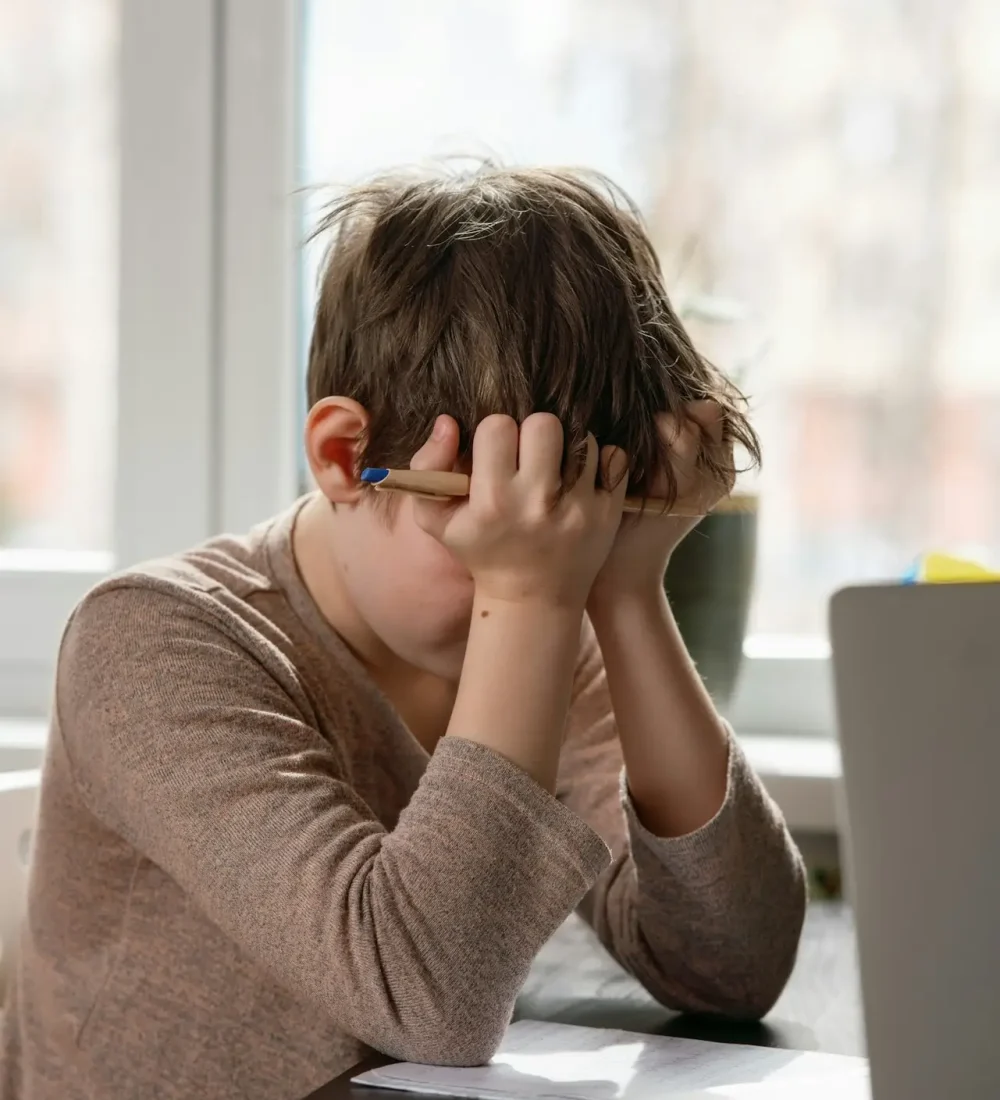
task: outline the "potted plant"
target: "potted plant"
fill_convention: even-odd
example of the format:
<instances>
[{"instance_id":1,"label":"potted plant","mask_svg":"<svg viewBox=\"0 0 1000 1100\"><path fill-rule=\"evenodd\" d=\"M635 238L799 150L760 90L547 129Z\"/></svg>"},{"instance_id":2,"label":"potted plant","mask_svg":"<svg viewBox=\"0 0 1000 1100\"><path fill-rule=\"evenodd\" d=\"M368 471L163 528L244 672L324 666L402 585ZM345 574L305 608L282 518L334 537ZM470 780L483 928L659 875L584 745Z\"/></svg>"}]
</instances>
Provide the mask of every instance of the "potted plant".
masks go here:
<instances>
[{"instance_id":1,"label":"potted plant","mask_svg":"<svg viewBox=\"0 0 1000 1100\"><path fill-rule=\"evenodd\" d=\"M664 577L664 586L679 630L703 680L717 706L725 710L733 698L740 671L753 591L758 527L758 494L737 484L737 489L716 507L674 551ZM740 304L704 295L693 295L680 302L678 312L685 322L693 320L707 325L728 324L744 319L746 311ZM734 381L743 391L751 364L750 360L730 373Z\"/></svg>"}]
</instances>

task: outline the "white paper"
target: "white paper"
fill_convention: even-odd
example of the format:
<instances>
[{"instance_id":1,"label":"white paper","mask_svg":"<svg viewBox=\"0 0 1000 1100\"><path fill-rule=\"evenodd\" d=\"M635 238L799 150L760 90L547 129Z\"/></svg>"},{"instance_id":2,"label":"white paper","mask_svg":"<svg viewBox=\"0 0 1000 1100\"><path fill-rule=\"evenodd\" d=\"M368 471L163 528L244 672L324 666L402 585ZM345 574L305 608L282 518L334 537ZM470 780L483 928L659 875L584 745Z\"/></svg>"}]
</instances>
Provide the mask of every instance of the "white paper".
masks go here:
<instances>
[{"instance_id":1,"label":"white paper","mask_svg":"<svg viewBox=\"0 0 1000 1100\"><path fill-rule=\"evenodd\" d=\"M364 1073L353 1080L360 1083L411 1092L485 1100L697 1100L870 1100L868 1061L863 1058L737 1045L521 1020L510 1027L499 1051L487 1067L457 1068L398 1063Z\"/></svg>"}]
</instances>

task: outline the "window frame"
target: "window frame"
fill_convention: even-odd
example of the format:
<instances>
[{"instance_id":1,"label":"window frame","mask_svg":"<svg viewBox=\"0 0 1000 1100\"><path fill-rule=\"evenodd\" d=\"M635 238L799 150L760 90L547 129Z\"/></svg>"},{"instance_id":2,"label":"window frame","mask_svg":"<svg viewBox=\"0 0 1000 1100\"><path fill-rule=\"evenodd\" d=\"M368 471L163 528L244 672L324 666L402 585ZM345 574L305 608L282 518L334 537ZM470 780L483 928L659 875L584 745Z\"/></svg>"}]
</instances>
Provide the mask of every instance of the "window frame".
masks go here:
<instances>
[{"instance_id":1,"label":"window frame","mask_svg":"<svg viewBox=\"0 0 1000 1100\"><path fill-rule=\"evenodd\" d=\"M0 715L42 716L48 708L57 649L66 618L88 589L116 568L196 542L218 529L220 506L217 470L219 384L217 375L219 274L217 227L221 193L217 136L221 125L219 86L224 7L220 1L180 0L165 6L153 0L121 0L119 70L119 183L117 432L112 553L90 554L0 551Z\"/></svg>"},{"instance_id":2,"label":"window frame","mask_svg":"<svg viewBox=\"0 0 1000 1100\"><path fill-rule=\"evenodd\" d=\"M302 357L300 245L304 227L303 202L296 192L302 12L302 0L173 0L123 0L120 101L121 164L120 213L118 424L113 566L118 568L184 547L224 530L242 531L288 504L297 493L301 386L296 384ZM25 555L0 552L0 714L43 717L48 707L58 642L67 616L88 588L110 573L113 555ZM739 732L832 737L834 725L829 653L822 640L749 637L744 670L729 716Z\"/></svg>"}]
</instances>

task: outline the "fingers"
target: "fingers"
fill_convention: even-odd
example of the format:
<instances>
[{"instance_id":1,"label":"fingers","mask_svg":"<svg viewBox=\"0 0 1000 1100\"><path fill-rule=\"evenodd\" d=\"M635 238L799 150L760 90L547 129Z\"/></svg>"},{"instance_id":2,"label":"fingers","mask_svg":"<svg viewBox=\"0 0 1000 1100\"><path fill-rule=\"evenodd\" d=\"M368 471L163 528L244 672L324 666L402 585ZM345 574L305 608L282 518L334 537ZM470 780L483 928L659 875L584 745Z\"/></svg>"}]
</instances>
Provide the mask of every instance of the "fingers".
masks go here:
<instances>
[{"instance_id":1,"label":"fingers","mask_svg":"<svg viewBox=\"0 0 1000 1100\"><path fill-rule=\"evenodd\" d=\"M588 431L586 438L586 449L584 463L579 476L579 482L587 493L595 488L599 466L599 448L595 436Z\"/></svg>"},{"instance_id":2,"label":"fingers","mask_svg":"<svg viewBox=\"0 0 1000 1100\"><path fill-rule=\"evenodd\" d=\"M627 454L622 448L607 444L599 450L599 483L595 490L595 495L619 522L624 508L628 485L629 460Z\"/></svg>"},{"instance_id":3,"label":"fingers","mask_svg":"<svg viewBox=\"0 0 1000 1100\"><path fill-rule=\"evenodd\" d=\"M454 418L443 414L437 418L430 437L410 461L410 470L449 471L453 469L457 460L460 441L460 430ZM425 499L414 496L412 502L414 520L420 528L440 540L454 510L453 504Z\"/></svg>"},{"instance_id":4,"label":"fingers","mask_svg":"<svg viewBox=\"0 0 1000 1100\"><path fill-rule=\"evenodd\" d=\"M690 403L686 408L691 419L701 430L702 436L701 441L705 456L723 477L729 489L735 479L735 463L733 451L732 440L727 438L727 424L726 415L720 404L713 400L704 400Z\"/></svg>"},{"instance_id":5,"label":"fingers","mask_svg":"<svg viewBox=\"0 0 1000 1100\"><path fill-rule=\"evenodd\" d=\"M718 443L723 441L725 426L725 415L718 401L707 399L688 403L685 407L685 412L690 419L696 422L709 438Z\"/></svg>"},{"instance_id":6,"label":"fingers","mask_svg":"<svg viewBox=\"0 0 1000 1100\"><path fill-rule=\"evenodd\" d=\"M567 488L563 499L573 501L583 501L594 495L599 470L600 454L598 445L592 433L588 433L585 440L583 461L580 466L578 476Z\"/></svg>"},{"instance_id":7,"label":"fingers","mask_svg":"<svg viewBox=\"0 0 1000 1100\"><path fill-rule=\"evenodd\" d=\"M474 434L470 498L516 481L520 489L551 508L563 497L592 497L596 491L606 491L611 495L624 497L627 486L628 458L623 449L613 446L600 448L592 432L586 435L584 459L578 476L563 494L564 429L558 418L548 413L533 413L519 425L510 417L498 414L483 418ZM452 447L457 448L458 429L450 417L439 419L440 440L432 439L414 459L411 468L432 469L435 458L453 456ZM666 430L672 431L673 417L665 417Z\"/></svg>"},{"instance_id":8,"label":"fingers","mask_svg":"<svg viewBox=\"0 0 1000 1100\"><path fill-rule=\"evenodd\" d=\"M661 437L670 449L675 467L680 473L690 473L694 471L704 454L719 459L728 445L724 440L725 418L720 406L714 401L691 402L685 406L683 420L674 414L658 413L656 420Z\"/></svg>"},{"instance_id":9,"label":"fingers","mask_svg":"<svg viewBox=\"0 0 1000 1100\"><path fill-rule=\"evenodd\" d=\"M411 470L442 471L452 471L458 456L460 437L459 427L455 419L447 415L441 415L436 420L431 436L411 459L410 466Z\"/></svg>"},{"instance_id":10,"label":"fingers","mask_svg":"<svg viewBox=\"0 0 1000 1100\"><path fill-rule=\"evenodd\" d=\"M707 469L714 475L715 487L708 487L710 497L718 495L712 489L726 493L732 492L736 479L736 470L734 448L731 440L726 437L726 416L720 404L712 400L704 400L690 403L687 407L688 413L702 434L699 456Z\"/></svg>"},{"instance_id":11,"label":"fingers","mask_svg":"<svg viewBox=\"0 0 1000 1100\"><path fill-rule=\"evenodd\" d=\"M701 446L699 426L686 420L682 422L676 415L668 413L659 413L656 417L657 426L661 437L671 452L674 467L686 471L694 468Z\"/></svg>"},{"instance_id":12,"label":"fingers","mask_svg":"<svg viewBox=\"0 0 1000 1100\"><path fill-rule=\"evenodd\" d=\"M476 495L477 489L509 482L517 474L519 435L518 426L515 420L509 416L494 414L483 419L477 427L473 440L472 470L470 496Z\"/></svg>"},{"instance_id":13,"label":"fingers","mask_svg":"<svg viewBox=\"0 0 1000 1100\"><path fill-rule=\"evenodd\" d=\"M667 413L658 414L657 421L662 437L675 453L683 456L696 454L704 443L722 444L725 436L725 414L718 402L707 399L687 403L684 407L682 417Z\"/></svg>"},{"instance_id":14,"label":"fingers","mask_svg":"<svg viewBox=\"0 0 1000 1100\"><path fill-rule=\"evenodd\" d=\"M620 495L623 500L627 491L629 462L627 453L620 447L609 445L600 449L600 467L602 475L602 488L613 496Z\"/></svg>"},{"instance_id":15,"label":"fingers","mask_svg":"<svg viewBox=\"0 0 1000 1100\"><path fill-rule=\"evenodd\" d=\"M681 416L663 413L658 415L657 424L662 438L670 450L671 462L676 478L676 502L683 507L698 511L709 511L723 494L730 492L735 481L735 462L732 445L725 437L725 416L720 404L711 400L687 403Z\"/></svg>"},{"instance_id":16,"label":"fingers","mask_svg":"<svg viewBox=\"0 0 1000 1100\"><path fill-rule=\"evenodd\" d=\"M539 494L550 504L555 502L561 494L564 435L562 424L556 416L548 413L534 413L527 417L521 424L518 459L518 469L519 481Z\"/></svg>"}]
</instances>

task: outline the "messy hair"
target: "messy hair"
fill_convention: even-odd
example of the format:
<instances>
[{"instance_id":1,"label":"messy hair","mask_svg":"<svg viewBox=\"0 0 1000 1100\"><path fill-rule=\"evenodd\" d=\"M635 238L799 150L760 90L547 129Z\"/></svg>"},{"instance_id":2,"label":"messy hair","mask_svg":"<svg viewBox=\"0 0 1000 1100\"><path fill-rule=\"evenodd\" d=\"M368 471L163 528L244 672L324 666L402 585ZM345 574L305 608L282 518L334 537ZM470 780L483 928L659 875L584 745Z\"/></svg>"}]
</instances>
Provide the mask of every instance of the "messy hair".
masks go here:
<instances>
[{"instance_id":1,"label":"messy hair","mask_svg":"<svg viewBox=\"0 0 1000 1100\"><path fill-rule=\"evenodd\" d=\"M441 413L453 415L461 430L461 454L468 457L476 425L489 414L505 413L520 422L536 410L554 413L564 425L567 460L579 459L589 430L601 445L616 444L628 453L630 493L646 496L653 476L665 470L672 502L677 487L654 417L661 411L683 416L685 402L709 398L722 405L726 437L741 446L752 464L759 463L759 441L745 414L745 399L731 382L696 351L665 291L658 261L632 200L602 175L571 170L505 168L488 162L470 170L383 175L339 194L324 211L313 237L330 237L322 268L308 370L309 404L333 395L350 396L366 408L371 418L359 445L358 466L407 467ZM721 481L730 474L707 447L702 461Z\"/></svg>"}]
</instances>

